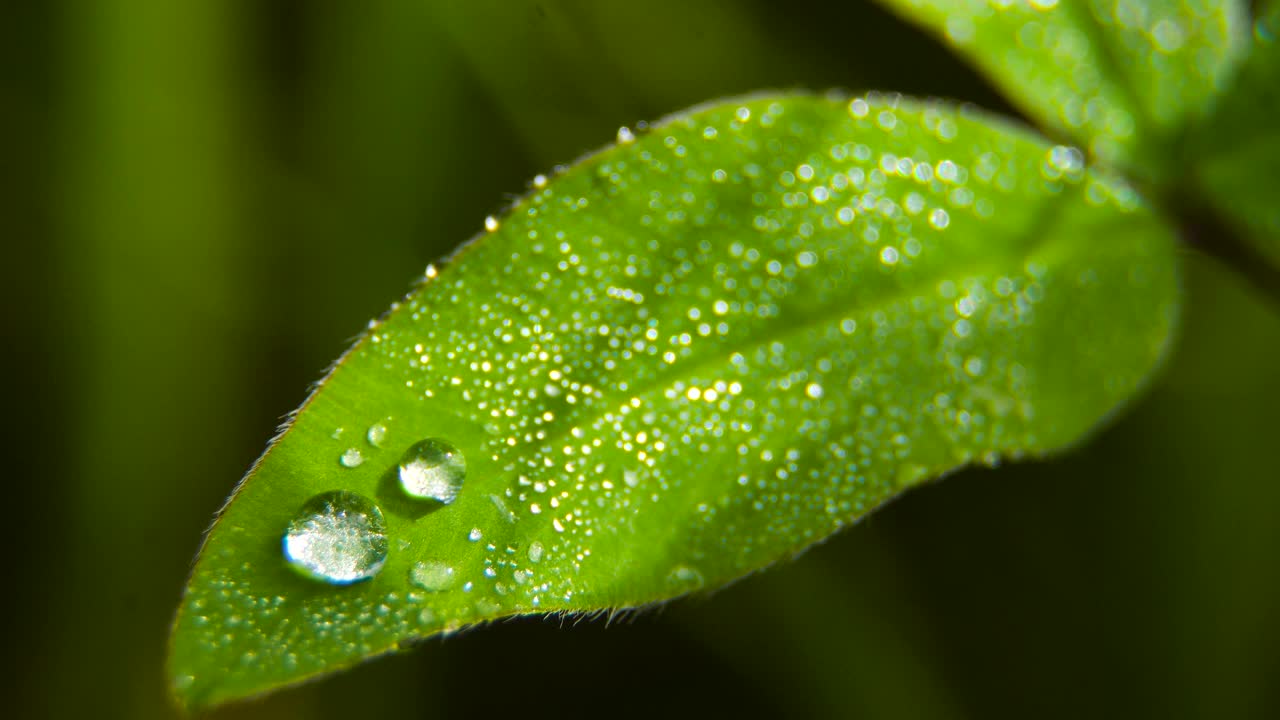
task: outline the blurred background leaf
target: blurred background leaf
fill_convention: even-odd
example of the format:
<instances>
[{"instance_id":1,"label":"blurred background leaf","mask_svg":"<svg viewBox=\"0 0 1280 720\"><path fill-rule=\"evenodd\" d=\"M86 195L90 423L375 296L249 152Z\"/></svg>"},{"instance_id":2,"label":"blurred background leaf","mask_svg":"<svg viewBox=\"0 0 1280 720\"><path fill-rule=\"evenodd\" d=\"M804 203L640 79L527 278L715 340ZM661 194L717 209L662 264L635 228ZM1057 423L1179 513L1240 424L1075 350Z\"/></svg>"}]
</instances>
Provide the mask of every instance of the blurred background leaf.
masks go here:
<instances>
[{"instance_id":1,"label":"blurred background leaf","mask_svg":"<svg viewBox=\"0 0 1280 720\"><path fill-rule=\"evenodd\" d=\"M1167 183L1185 172L1181 151L1185 126L1202 115L1220 95L1247 48L1246 0L1211 0L1203 3L1178 0L1032 0L1028 2L990 2L986 0L880 0L888 7L935 33L939 39L973 61L1029 115L1045 125L1048 133L1061 135L1084 148L1090 156L1142 179Z\"/></svg>"},{"instance_id":2,"label":"blurred background leaf","mask_svg":"<svg viewBox=\"0 0 1280 720\"><path fill-rule=\"evenodd\" d=\"M161 668L167 627L204 527L287 412L354 334L432 261L472 234L534 175L608 141L619 127L713 98L767 87L880 88L953 97L1008 111L988 87L938 44L865 2L652 2L403 0L364 3L68 1L6 4L0 12L0 102L7 191L1 193L8 278L0 287L5 349L8 514L7 703L14 717L170 718ZM217 713L226 718L429 717L491 712L576 714L624 705L630 713L959 717L1122 715L1273 717L1280 713L1280 564L1280 490L1271 456L1280 391L1280 316L1218 266L1190 257L1186 329L1172 363L1154 392L1088 447L1058 462L968 472L916 491L795 562L717 593L610 623L526 619L467 633L334 679ZM547 685L569 683L570 707L543 703ZM572 677L547 677L545 662L577 663Z\"/></svg>"},{"instance_id":3,"label":"blurred background leaf","mask_svg":"<svg viewBox=\"0 0 1280 720\"><path fill-rule=\"evenodd\" d=\"M1213 115L1204 122L1193 138L1195 152L1205 159L1196 172L1196 186L1186 195L1218 211L1230 225L1257 249L1260 256L1253 261L1280 267L1280 203L1276 202L1276 186L1280 181L1280 136L1275 132L1277 116L1280 112L1280 1L1262 0L1257 3L1257 15L1250 38L1250 54L1234 77L1230 89L1220 100Z\"/></svg>"}]
</instances>

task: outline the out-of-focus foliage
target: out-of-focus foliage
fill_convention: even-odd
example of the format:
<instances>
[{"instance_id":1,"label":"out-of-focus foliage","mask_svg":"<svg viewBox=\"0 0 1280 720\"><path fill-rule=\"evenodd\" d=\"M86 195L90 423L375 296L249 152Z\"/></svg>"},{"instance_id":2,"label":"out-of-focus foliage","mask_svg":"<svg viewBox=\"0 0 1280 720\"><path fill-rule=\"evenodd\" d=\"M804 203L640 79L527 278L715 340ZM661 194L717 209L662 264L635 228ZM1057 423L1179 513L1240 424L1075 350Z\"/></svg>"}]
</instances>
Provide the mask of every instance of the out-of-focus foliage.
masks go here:
<instances>
[{"instance_id":1,"label":"out-of-focus foliage","mask_svg":"<svg viewBox=\"0 0 1280 720\"><path fill-rule=\"evenodd\" d=\"M444 2L305 3L113 1L85 4L5 3L0 35L6 282L0 285L5 377L11 381L6 444L8 581L8 707L15 717L170 718L161 669L168 623L205 524L272 430L275 413L296 405L315 376L386 303L387 290L450 249L534 175L611 139L617 127L708 99L769 87L872 87L961 98L999 109L1000 100L937 44L868 4L818 2L469 2L484 26L454 31ZM687 601L619 623L519 620L364 666L344 676L216 713L216 717L329 718L592 712L624 699L635 713L962 717L1196 716L1274 718L1280 711L1273 669L1280 665L1279 493L1272 457L1280 329L1276 311L1210 262L1189 255L1185 331L1155 391L1090 445L1058 461L979 470L918 490L798 560L720 591L711 602ZM524 124L550 108L567 108L584 124L527 131ZM572 704L543 703L549 685L568 683ZM568 73L533 72L556 51ZM530 89L517 102L499 80ZM574 669L566 677L541 671L553 663ZM545 29L557 23L576 44Z\"/></svg>"},{"instance_id":2,"label":"out-of-focus foliage","mask_svg":"<svg viewBox=\"0 0 1280 720\"><path fill-rule=\"evenodd\" d=\"M1195 145L1199 186L1207 195L1207 204L1223 213L1230 224L1253 242L1274 265L1280 266L1280 167L1280 134L1276 131L1280 110L1280 1L1261 2L1251 37L1251 50L1230 91L1218 106L1215 114L1200 130Z\"/></svg>"},{"instance_id":3,"label":"out-of-focus foliage","mask_svg":"<svg viewBox=\"0 0 1280 720\"><path fill-rule=\"evenodd\" d=\"M1201 115L1223 88L1246 46L1243 3L1226 0L882 0L959 50L1012 97L1018 106L1046 127L1063 133L1098 158L1140 175L1157 177L1182 170L1170 162L1187 124Z\"/></svg>"}]
</instances>

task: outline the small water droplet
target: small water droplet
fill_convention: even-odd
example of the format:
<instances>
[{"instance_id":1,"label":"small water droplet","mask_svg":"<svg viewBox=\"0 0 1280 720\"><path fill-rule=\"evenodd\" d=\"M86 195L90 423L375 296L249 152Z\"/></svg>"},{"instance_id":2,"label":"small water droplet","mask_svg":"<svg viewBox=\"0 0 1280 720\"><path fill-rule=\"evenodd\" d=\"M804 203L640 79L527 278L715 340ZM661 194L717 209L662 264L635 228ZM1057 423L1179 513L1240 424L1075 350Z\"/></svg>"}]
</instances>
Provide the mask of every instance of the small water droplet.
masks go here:
<instances>
[{"instance_id":1,"label":"small water droplet","mask_svg":"<svg viewBox=\"0 0 1280 720\"><path fill-rule=\"evenodd\" d=\"M355 448L350 448L343 452L339 459L341 465L348 468L354 468L360 466L364 461L363 455L359 449Z\"/></svg>"},{"instance_id":2,"label":"small water droplet","mask_svg":"<svg viewBox=\"0 0 1280 720\"><path fill-rule=\"evenodd\" d=\"M452 503L460 492L466 473L465 459L461 451L446 441L430 438L415 444L406 451L399 466L398 475L402 489L410 496L416 499L434 500L444 504Z\"/></svg>"},{"instance_id":3,"label":"small water droplet","mask_svg":"<svg viewBox=\"0 0 1280 720\"><path fill-rule=\"evenodd\" d=\"M455 572L453 568L441 562L433 561L429 562L418 562L410 569L409 580L411 584L429 592L440 592L452 587L455 577Z\"/></svg>"},{"instance_id":4,"label":"small water droplet","mask_svg":"<svg viewBox=\"0 0 1280 720\"><path fill-rule=\"evenodd\" d=\"M1052 148L1048 151L1047 158L1050 165L1059 172L1068 174L1078 172L1084 168L1084 157L1082 152L1076 148L1072 147L1059 145Z\"/></svg>"},{"instance_id":5,"label":"small water droplet","mask_svg":"<svg viewBox=\"0 0 1280 720\"><path fill-rule=\"evenodd\" d=\"M305 503L288 525L283 538L283 553L290 566L306 577L338 585L350 584L371 578L381 570L387 557L388 543L383 515L377 505L364 496L348 491L334 491L316 495Z\"/></svg>"},{"instance_id":6,"label":"small water droplet","mask_svg":"<svg viewBox=\"0 0 1280 720\"><path fill-rule=\"evenodd\" d=\"M369 428L366 434L366 438L371 445L375 447L381 447L387 433L387 426L381 422L373 425Z\"/></svg>"},{"instance_id":7,"label":"small water droplet","mask_svg":"<svg viewBox=\"0 0 1280 720\"><path fill-rule=\"evenodd\" d=\"M484 223L485 229L490 232L496 231L499 227L499 221L493 216L486 216Z\"/></svg>"},{"instance_id":8,"label":"small water droplet","mask_svg":"<svg viewBox=\"0 0 1280 720\"><path fill-rule=\"evenodd\" d=\"M478 528L473 528L468 535L468 539L473 542L479 541L483 536L482 531Z\"/></svg>"},{"instance_id":9,"label":"small water droplet","mask_svg":"<svg viewBox=\"0 0 1280 720\"><path fill-rule=\"evenodd\" d=\"M965 363L964 368L967 373L973 376L981 375L984 369L985 364L982 358L976 357L970 357Z\"/></svg>"},{"instance_id":10,"label":"small water droplet","mask_svg":"<svg viewBox=\"0 0 1280 720\"><path fill-rule=\"evenodd\" d=\"M628 128L624 126L619 128L617 135L617 144L629 144L635 140L635 134Z\"/></svg>"},{"instance_id":11,"label":"small water droplet","mask_svg":"<svg viewBox=\"0 0 1280 720\"><path fill-rule=\"evenodd\" d=\"M544 545L539 541L533 541L528 548L528 556L530 561L534 563L538 563L542 560L544 552Z\"/></svg>"},{"instance_id":12,"label":"small water droplet","mask_svg":"<svg viewBox=\"0 0 1280 720\"><path fill-rule=\"evenodd\" d=\"M685 565L677 565L669 574L667 579L669 583L690 590L700 588L705 584L705 580L701 573L695 568Z\"/></svg>"}]
</instances>

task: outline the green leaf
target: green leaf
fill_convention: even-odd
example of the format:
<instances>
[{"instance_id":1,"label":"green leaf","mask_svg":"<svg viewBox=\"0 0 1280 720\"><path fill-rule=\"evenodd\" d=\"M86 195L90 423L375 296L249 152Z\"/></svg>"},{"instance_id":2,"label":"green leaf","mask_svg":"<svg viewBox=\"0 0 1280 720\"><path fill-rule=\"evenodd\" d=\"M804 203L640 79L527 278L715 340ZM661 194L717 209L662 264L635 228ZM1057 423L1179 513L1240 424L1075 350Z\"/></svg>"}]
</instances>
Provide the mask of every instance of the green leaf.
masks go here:
<instances>
[{"instance_id":1,"label":"green leaf","mask_svg":"<svg viewBox=\"0 0 1280 720\"><path fill-rule=\"evenodd\" d=\"M1087 148L1092 156L1142 175L1157 176L1169 163L1169 149L1185 125L1214 97L1233 69L1244 46L1244 7L1233 0L883 0L885 5L934 32L976 64L1010 99L1037 122Z\"/></svg>"},{"instance_id":2,"label":"green leaf","mask_svg":"<svg viewBox=\"0 0 1280 720\"><path fill-rule=\"evenodd\" d=\"M176 696L187 706L204 707L304 680L437 633L516 614L596 611L643 605L726 583L806 548L912 486L972 462L1047 453L1074 444L1139 389L1167 346L1177 311L1177 266L1170 232L1128 187L1083 168L1079 151L1049 144L1005 121L941 104L874 96L844 100L800 95L733 100L679 115L590 157L534 190L373 326L340 362L244 481L213 527L193 573L173 631L169 673ZM347 543L290 546L345 583L333 586L291 571L281 543L300 512L346 507L319 523L347 527ZM408 498L400 480L431 481L431 461L447 461L466 478L451 504ZM454 488L438 483L426 493L444 497Z\"/></svg>"},{"instance_id":3,"label":"green leaf","mask_svg":"<svg viewBox=\"0 0 1280 720\"><path fill-rule=\"evenodd\" d=\"M1261 8L1254 26L1251 50L1234 84L1198 137L1196 172L1198 183L1210 205L1219 212L1276 265L1280 267L1280 202L1275 189L1280 185L1280 127L1276 124L1280 113L1280 2L1272 1Z\"/></svg>"}]
</instances>

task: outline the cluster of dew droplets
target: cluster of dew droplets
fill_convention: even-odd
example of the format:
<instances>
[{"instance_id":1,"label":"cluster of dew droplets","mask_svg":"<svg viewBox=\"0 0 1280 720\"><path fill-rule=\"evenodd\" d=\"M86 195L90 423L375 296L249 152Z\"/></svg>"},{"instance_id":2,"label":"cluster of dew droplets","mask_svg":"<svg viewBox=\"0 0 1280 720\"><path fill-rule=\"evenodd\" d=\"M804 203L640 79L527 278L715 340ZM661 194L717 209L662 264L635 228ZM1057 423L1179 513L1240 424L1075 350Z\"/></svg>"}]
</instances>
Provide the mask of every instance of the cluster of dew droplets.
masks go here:
<instances>
[{"instance_id":1,"label":"cluster of dew droplets","mask_svg":"<svg viewBox=\"0 0 1280 720\"><path fill-rule=\"evenodd\" d=\"M332 491L315 495L302 506L287 525L283 538L283 554L288 564L305 577L335 585L346 585L370 579L382 569L388 553L388 539L381 509L369 497L350 491ZM440 438L427 438L408 447L398 464L397 473L400 488L412 501L431 502L441 506L451 504L459 496L466 474L465 456L456 446ZM416 563L410 574L411 583L425 590L437 592L452 586L453 569L440 563ZM369 427L365 436L373 451L381 449L388 438L388 428L383 421ZM350 446L339 455L339 462L344 468L355 469L366 463L365 451ZM345 432L340 427L331 436L340 439Z\"/></svg>"}]
</instances>

